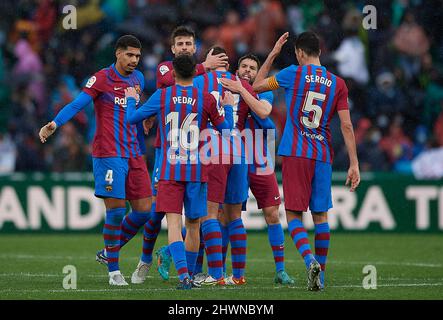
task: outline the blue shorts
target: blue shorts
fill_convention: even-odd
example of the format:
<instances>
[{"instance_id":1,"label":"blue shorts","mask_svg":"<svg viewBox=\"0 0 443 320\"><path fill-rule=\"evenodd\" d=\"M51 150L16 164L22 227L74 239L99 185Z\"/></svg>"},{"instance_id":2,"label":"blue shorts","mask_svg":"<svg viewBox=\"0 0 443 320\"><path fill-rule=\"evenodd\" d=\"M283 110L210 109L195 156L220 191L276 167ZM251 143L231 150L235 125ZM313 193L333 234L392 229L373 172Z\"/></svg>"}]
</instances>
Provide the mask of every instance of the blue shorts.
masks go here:
<instances>
[{"instance_id":1,"label":"blue shorts","mask_svg":"<svg viewBox=\"0 0 443 320\"><path fill-rule=\"evenodd\" d=\"M208 177L208 200L213 202L233 204L238 204L248 200L248 166L245 162L241 164L214 164L210 166Z\"/></svg>"},{"instance_id":2,"label":"blue shorts","mask_svg":"<svg viewBox=\"0 0 443 320\"><path fill-rule=\"evenodd\" d=\"M95 196L102 198L113 198L131 200L135 200L150 197L152 194L150 178L147 169L146 164L141 156L134 158L108 157L106 158L93 158L93 171L95 183Z\"/></svg>"},{"instance_id":3,"label":"blue shorts","mask_svg":"<svg viewBox=\"0 0 443 320\"><path fill-rule=\"evenodd\" d=\"M176 181L160 180L158 184L158 192L156 208L157 212L172 213L182 214L184 205L185 211L185 216L190 219L195 219L203 217L207 215L207 183L195 182Z\"/></svg>"},{"instance_id":4,"label":"blue shorts","mask_svg":"<svg viewBox=\"0 0 443 320\"><path fill-rule=\"evenodd\" d=\"M152 175L152 184L153 196L157 196L157 190L156 185L158 184L160 173L160 171L158 167L159 163L159 160L161 152L161 148L155 148L155 154L154 165Z\"/></svg>"}]
</instances>

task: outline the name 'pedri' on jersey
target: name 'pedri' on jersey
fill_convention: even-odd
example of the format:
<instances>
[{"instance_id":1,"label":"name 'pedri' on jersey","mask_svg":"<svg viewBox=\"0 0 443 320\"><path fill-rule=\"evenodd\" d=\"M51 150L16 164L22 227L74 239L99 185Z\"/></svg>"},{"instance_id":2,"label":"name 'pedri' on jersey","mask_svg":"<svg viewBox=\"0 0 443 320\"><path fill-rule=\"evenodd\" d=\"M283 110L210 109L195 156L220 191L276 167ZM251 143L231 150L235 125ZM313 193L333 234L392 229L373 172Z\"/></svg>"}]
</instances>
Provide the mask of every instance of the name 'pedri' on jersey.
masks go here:
<instances>
[{"instance_id":1,"label":"name 'pedri' on jersey","mask_svg":"<svg viewBox=\"0 0 443 320\"><path fill-rule=\"evenodd\" d=\"M111 157L134 158L142 155L137 138L137 126L129 124L126 120L126 100L124 90L128 87L135 87L139 95L144 90L144 78L140 71L136 70L128 76L121 75L116 69L114 64L99 71L90 78L82 90L93 98L96 121L96 130L93 142L93 146L92 157Z\"/></svg>"},{"instance_id":2,"label":"name 'pedri' on jersey","mask_svg":"<svg viewBox=\"0 0 443 320\"><path fill-rule=\"evenodd\" d=\"M287 108L287 118L282 138L279 147L278 154L284 156L294 156L312 159L332 163L333 159L333 150L331 145L330 122L336 111L345 110L349 108L347 99L348 91L343 79L327 71L325 67L310 64L305 66L298 66L292 65L282 70L270 79L271 86L277 85L284 88Z\"/></svg>"}]
</instances>

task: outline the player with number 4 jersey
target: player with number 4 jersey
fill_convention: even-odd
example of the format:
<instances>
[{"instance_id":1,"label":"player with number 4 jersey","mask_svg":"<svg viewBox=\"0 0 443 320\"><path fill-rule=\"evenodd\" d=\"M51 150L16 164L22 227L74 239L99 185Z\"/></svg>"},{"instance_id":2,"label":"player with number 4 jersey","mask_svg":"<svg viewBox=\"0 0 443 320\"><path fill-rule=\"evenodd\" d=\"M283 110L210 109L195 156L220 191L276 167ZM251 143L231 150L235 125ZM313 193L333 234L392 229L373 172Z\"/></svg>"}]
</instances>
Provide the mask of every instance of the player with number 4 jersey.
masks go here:
<instances>
[{"instance_id":1,"label":"player with number 4 jersey","mask_svg":"<svg viewBox=\"0 0 443 320\"><path fill-rule=\"evenodd\" d=\"M350 117L348 102L348 91L344 80L328 71L320 63L320 45L318 37L312 32L304 32L298 36L295 42L295 51L299 66L292 65L282 70L272 77L265 78L269 72L273 62L288 38L288 32L279 38L256 77L253 87L258 92L274 90L280 87L284 89L287 109L287 118L278 153L283 159L282 167L283 187L288 228L294 243L304 260L308 275L308 289L315 291L324 289L324 274L330 234L327 213L332 206L331 187L333 153L329 125L334 115L338 112L342 132L348 152L350 163L346 184L351 183L351 191L355 190L360 181L359 169L352 123ZM309 208L312 213L315 226L315 257L312 253L307 234L302 222L302 214Z\"/></svg>"}]
</instances>

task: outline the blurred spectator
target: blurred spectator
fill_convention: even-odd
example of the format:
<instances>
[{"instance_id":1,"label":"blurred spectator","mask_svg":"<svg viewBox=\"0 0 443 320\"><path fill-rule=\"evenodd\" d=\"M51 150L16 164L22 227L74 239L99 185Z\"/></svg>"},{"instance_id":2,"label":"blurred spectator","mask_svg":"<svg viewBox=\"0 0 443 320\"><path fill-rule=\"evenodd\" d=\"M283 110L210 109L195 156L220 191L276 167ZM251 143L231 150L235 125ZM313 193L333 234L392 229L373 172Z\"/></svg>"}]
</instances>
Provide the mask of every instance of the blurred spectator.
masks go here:
<instances>
[{"instance_id":1,"label":"blurred spectator","mask_svg":"<svg viewBox=\"0 0 443 320\"><path fill-rule=\"evenodd\" d=\"M87 106L66 128L59 131L46 145L41 145L36 136L39 128L54 116L57 111L76 96L90 75L113 62L115 58L114 45L116 39L122 34L131 33L139 37L143 44L142 57L138 68L145 74L145 100L155 89L155 72L158 62L171 59L169 34L178 24L187 24L196 31L197 58L202 61L208 48L215 44L222 44L228 51L233 69L239 56L246 52L254 52L263 60L272 48L279 35L285 31L290 31L290 39L275 62L272 74L292 63L297 63L294 56L293 41L297 34L309 29L316 31L321 38L322 62L328 69L344 78L349 91L349 102L362 170L392 170L407 172L411 170L411 159L420 157L422 153L436 155L432 148L443 144L443 35L441 28L443 21L443 2L438 0L420 1L395 0L391 1L375 0L370 3L377 7L377 30L363 30L361 25L363 1L303 0L294 1L260 0L235 1L195 0L178 1L162 0L77 0L77 30L64 30L60 25L65 15L61 14L60 4L68 3L52 0L19 0L0 2L0 10L4 13L0 23L0 125L8 131L2 136L2 145L8 145L4 137L13 141L16 146L16 171L48 170L90 170L90 150L92 137L95 131L93 105ZM348 161L337 118L333 119L330 126L335 154L334 169L346 170ZM278 90L275 94L272 116L278 128L279 139L286 120L285 96ZM152 134L146 141L149 148L153 143ZM152 163L152 153L148 147L148 163Z\"/></svg>"},{"instance_id":2,"label":"blurred spectator","mask_svg":"<svg viewBox=\"0 0 443 320\"><path fill-rule=\"evenodd\" d=\"M380 140L379 145L380 148L387 156L389 163L394 166L399 166L403 165L402 161L409 162L412 160L413 154L413 146L412 142L409 137L407 137L403 131L400 120L394 120L389 129L389 133Z\"/></svg>"},{"instance_id":3,"label":"blurred spectator","mask_svg":"<svg viewBox=\"0 0 443 320\"><path fill-rule=\"evenodd\" d=\"M16 159L16 147L14 143L11 139L9 135L4 133L0 131L0 175L3 174L10 173L14 172Z\"/></svg>"},{"instance_id":4,"label":"blurred spectator","mask_svg":"<svg viewBox=\"0 0 443 320\"><path fill-rule=\"evenodd\" d=\"M351 10L347 14L343 22L343 27L347 36L343 40L333 56L338 62L337 68L339 75L345 78L350 78L357 82L360 85L366 85L369 80L369 75L365 59L365 49L361 41L358 36L358 30L361 24L361 14L355 10Z\"/></svg>"},{"instance_id":5,"label":"blurred spectator","mask_svg":"<svg viewBox=\"0 0 443 320\"><path fill-rule=\"evenodd\" d=\"M68 122L62 127L55 140L53 152L54 160L52 170L57 172L68 171L84 171L86 160L85 145L81 136L72 122Z\"/></svg>"},{"instance_id":6,"label":"blurred spectator","mask_svg":"<svg viewBox=\"0 0 443 320\"><path fill-rule=\"evenodd\" d=\"M443 179L443 147L428 150L420 154L412 163L412 171L416 179Z\"/></svg>"}]
</instances>

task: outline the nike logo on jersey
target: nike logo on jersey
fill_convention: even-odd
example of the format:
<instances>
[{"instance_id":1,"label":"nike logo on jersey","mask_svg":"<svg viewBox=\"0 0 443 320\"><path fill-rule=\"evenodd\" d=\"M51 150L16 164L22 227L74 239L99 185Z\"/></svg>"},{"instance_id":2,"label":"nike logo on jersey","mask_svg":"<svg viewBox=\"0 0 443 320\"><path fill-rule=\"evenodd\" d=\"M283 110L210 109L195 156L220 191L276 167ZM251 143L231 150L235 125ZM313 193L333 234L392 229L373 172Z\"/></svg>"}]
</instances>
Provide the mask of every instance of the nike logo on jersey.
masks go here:
<instances>
[{"instance_id":1,"label":"nike logo on jersey","mask_svg":"<svg viewBox=\"0 0 443 320\"><path fill-rule=\"evenodd\" d=\"M279 195L278 197L274 197L274 200L277 200L281 197Z\"/></svg>"},{"instance_id":2,"label":"nike logo on jersey","mask_svg":"<svg viewBox=\"0 0 443 320\"><path fill-rule=\"evenodd\" d=\"M118 90L122 89L122 87L114 87L114 90Z\"/></svg>"}]
</instances>

